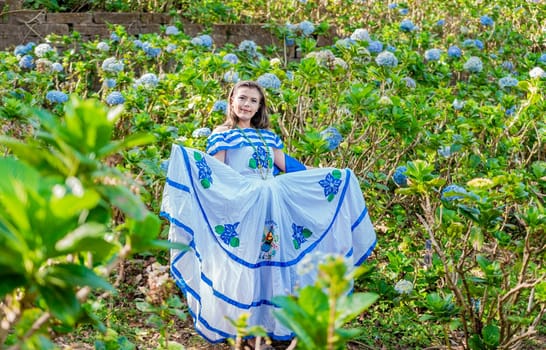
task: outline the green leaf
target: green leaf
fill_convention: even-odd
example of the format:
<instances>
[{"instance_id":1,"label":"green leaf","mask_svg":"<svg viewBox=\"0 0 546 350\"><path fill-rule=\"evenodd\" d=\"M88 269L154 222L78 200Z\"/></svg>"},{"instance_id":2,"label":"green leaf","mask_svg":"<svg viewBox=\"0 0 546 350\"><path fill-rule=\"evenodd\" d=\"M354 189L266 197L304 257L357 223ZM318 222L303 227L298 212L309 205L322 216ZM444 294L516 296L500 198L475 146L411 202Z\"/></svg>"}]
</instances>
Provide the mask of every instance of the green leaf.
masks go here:
<instances>
[{"instance_id":1,"label":"green leaf","mask_svg":"<svg viewBox=\"0 0 546 350\"><path fill-rule=\"evenodd\" d=\"M109 143L97 151L97 155L101 158L119 151L130 148L150 144L156 141L156 137L152 134L146 133L140 133L127 136L121 141L114 141Z\"/></svg>"},{"instance_id":2,"label":"green leaf","mask_svg":"<svg viewBox=\"0 0 546 350\"><path fill-rule=\"evenodd\" d=\"M92 270L82 265L76 264L64 263L62 264L57 264L49 266L45 269L45 273L44 280L61 288L68 288L88 286L95 289L102 289L110 291L114 291L114 287L104 279L95 274Z\"/></svg>"},{"instance_id":3,"label":"green leaf","mask_svg":"<svg viewBox=\"0 0 546 350\"><path fill-rule=\"evenodd\" d=\"M55 249L59 252L65 254L83 252L92 252L96 258L100 261L111 254L111 251L117 246L113 243L111 243L106 240L106 235L108 231L105 225L91 222L83 224L65 236L55 244Z\"/></svg>"},{"instance_id":4,"label":"green leaf","mask_svg":"<svg viewBox=\"0 0 546 350\"><path fill-rule=\"evenodd\" d=\"M0 300L2 300L6 295L11 293L17 288L25 286L27 284L27 280L24 275L20 274L14 274L12 273L8 274L0 273L0 280L2 280L2 283L0 283ZM4 268L1 265L0 268Z\"/></svg>"},{"instance_id":5,"label":"green leaf","mask_svg":"<svg viewBox=\"0 0 546 350\"><path fill-rule=\"evenodd\" d=\"M68 194L61 197L57 197L53 196L51 199L50 207L53 214L58 218L71 218L80 214L84 209L91 209L98 205L98 204L101 199L99 194L95 191L91 189L87 189L80 197L72 194Z\"/></svg>"},{"instance_id":6,"label":"green leaf","mask_svg":"<svg viewBox=\"0 0 546 350\"><path fill-rule=\"evenodd\" d=\"M313 336L315 334L308 332L316 328L317 324L308 319L307 315L304 314L294 298L287 296L276 296L272 301L282 309L273 309L273 315L284 325L295 333L298 339L298 346L308 350L320 348L315 340L320 341Z\"/></svg>"},{"instance_id":7,"label":"green leaf","mask_svg":"<svg viewBox=\"0 0 546 350\"><path fill-rule=\"evenodd\" d=\"M355 318L368 308L378 299L378 295L374 293L355 293L339 299L338 303L336 319L336 327L340 327Z\"/></svg>"},{"instance_id":8,"label":"green leaf","mask_svg":"<svg viewBox=\"0 0 546 350\"><path fill-rule=\"evenodd\" d=\"M160 231L161 221L158 216L148 211L147 214L142 220L137 220L129 218L126 220L129 224L129 234L131 238L132 247L138 251L143 250L148 248L151 244L158 236Z\"/></svg>"},{"instance_id":9,"label":"green leaf","mask_svg":"<svg viewBox=\"0 0 546 350\"><path fill-rule=\"evenodd\" d=\"M498 326L492 325L486 325L482 330L483 340L484 344L493 348L497 348L499 344L500 340L500 330Z\"/></svg>"},{"instance_id":10,"label":"green leaf","mask_svg":"<svg viewBox=\"0 0 546 350\"><path fill-rule=\"evenodd\" d=\"M129 188L119 185L112 186L104 185L98 185L94 188L113 205L118 208L129 217L136 220L144 220L149 211L139 197L132 193Z\"/></svg>"},{"instance_id":11,"label":"green leaf","mask_svg":"<svg viewBox=\"0 0 546 350\"><path fill-rule=\"evenodd\" d=\"M41 296L44 300L52 315L61 321L70 325L74 325L80 310L80 305L73 290L53 285L38 285L38 290Z\"/></svg>"}]
</instances>

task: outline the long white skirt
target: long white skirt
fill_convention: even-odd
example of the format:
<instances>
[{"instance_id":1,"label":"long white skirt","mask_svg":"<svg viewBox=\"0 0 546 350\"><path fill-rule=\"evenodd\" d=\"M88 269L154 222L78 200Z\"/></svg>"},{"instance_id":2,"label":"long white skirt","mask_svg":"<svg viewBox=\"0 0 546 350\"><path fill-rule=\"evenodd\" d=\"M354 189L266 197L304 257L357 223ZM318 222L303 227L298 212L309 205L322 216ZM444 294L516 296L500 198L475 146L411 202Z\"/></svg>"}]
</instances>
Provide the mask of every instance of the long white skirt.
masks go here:
<instances>
[{"instance_id":1,"label":"long white skirt","mask_svg":"<svg viewBox=\"0 0 546 350\"><path fill-rule=\"evenodd\" d=\"M348 169L320 168L280 175L267 180L242 175L217 159L197 150L173 145L162 202L161 215L170 221L169 240L190 246L186 251L171 250L171 272L177 284L184 292L196 331L209 342L216 343L236 336L236 331L230 320L236 320L244 313L249 313L248 326L258 325L264 327L272 339L289 340L295 335L277 320L271 312L275 307L271 301L274 296L296 294L297 289L315 282L316 269L299 268L312 256L331 254L344 256L351 264L361 265L376 245L376 237L359 184L353 172Z\"/></svg>"}]
</instances>

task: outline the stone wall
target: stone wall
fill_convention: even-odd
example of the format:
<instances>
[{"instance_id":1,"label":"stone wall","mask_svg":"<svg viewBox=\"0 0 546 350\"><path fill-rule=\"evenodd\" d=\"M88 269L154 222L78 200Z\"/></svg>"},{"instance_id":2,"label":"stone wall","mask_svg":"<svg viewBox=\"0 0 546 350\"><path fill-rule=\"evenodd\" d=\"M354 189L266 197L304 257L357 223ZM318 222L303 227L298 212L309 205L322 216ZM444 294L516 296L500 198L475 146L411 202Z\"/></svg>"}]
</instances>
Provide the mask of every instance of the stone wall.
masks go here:
<instances>
[{"instance_id":1,"label":"stone wall","mask_svg":"<svg viewBox=\"0 0 546 350\"><path fill-rule=\"evenodd\" d=\"M91 40L108 38L111 31L108 25L123 25L130 35L161 32L161 26L172 24L174 19L167 14L137 13L88 12L82 13L49 13L45 11L35 11L14 8L18 5L17 0L7 2L0 1L0 10L9 8L0 14L0 50L8 50L18 45L32 41L38 44L44 41L48 34L68 35L73 32L78 32L83 40ZM282 44L271 32L259 25L213 25L211 35L217 47L223 46L227 43L239 44L242 40L254 40L259 46L276 45ZM185 34L191 37L201 34L205 30L204 26L186 21L182 21L182 28ZM318 37L318 47L330 44L332 40L332 35Z\"/></svg>"}]
</instances>

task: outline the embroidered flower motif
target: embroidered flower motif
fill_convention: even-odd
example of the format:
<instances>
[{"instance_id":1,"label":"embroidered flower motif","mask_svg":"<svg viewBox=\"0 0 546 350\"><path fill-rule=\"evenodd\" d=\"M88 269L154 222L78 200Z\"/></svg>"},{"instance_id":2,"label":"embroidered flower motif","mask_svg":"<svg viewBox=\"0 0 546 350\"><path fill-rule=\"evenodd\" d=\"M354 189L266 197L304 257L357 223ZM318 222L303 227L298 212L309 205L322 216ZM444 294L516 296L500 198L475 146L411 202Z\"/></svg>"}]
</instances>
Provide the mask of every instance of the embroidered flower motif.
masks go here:
<instances>
[{"instance_id":1,"label":"embroidered flower motif","mask_svg":"<svg viewBox=\"0 0 546 350\"><path fill-rule=\"evenodd\" d=\"M336 194L338 193L339 187L341 184L342 180L340 180L341 176L341 170L335 169L330 173L322 180L319 181L319 183L324 189L324 194L328 201L332 201Z\"/></svg>"},{"instance_id":2,"label":"embroidered flower motif","mask_svg":"<svg viewBox=\"0 0 546 350\"><path fill-rule=\"evenodd\" d=\"M206 189L210 187L213 182L212 176L212 172L205 159L202 155L202 154L198 152L194 152L194 158L196 161L196 165L198 169L198 174L199 180L202 186Z\"/></svg>"},{"instance_id":3,"label":"embroidered flower motif","mask_svg":"<svg viewBox=\"0 0 546 350\"><path fill-rule=\"evenodd\" d=\"M297 225L294 223L292 224L293 234L292 233L294 248L299 249L303 243L307 241L307 237L308 238L312 235L312 231L311 231L307 228L305 228L302 226Z\"/></svg>"},{"instance_id":4,"label":"embroidered flower motif","mask_svg":"<svg viewBox=\"0 0 546 350\"><path fill-rule=\"evenodd\" d=\"M215 232L219 235L221 240L232 247L238 247L240 243L236 230L240 222L237 222L233 224L229 224L219 225L215 226Z\"/></svg>"},{"instance_id":5,"label":"embroidered flower motif","mask_svg":"<svg viewBox=\"0 0 546 350\"><path fill-rule=\"evenodd\" d=\"M278 226L273 220L269 220L265 222L264 231L262 238L260 257L260 259L267 260L271 260L276 254L279 247L279 237L276 233Z\"/></svg>"},{"instance_id":6,"label":"embroidered flower motif","mask_svg":"<svg viewBox=\"0 0 546 350\"><path fill-rule=\"evenodd\" d=\"M252 158L250 159L249 160L249 166L251 169L262 168L271 168L272 166L272 161L268 154L268 153L265 148L261 146L257 146L256 151L252 154Z\"/></svg>"}]
</instances>

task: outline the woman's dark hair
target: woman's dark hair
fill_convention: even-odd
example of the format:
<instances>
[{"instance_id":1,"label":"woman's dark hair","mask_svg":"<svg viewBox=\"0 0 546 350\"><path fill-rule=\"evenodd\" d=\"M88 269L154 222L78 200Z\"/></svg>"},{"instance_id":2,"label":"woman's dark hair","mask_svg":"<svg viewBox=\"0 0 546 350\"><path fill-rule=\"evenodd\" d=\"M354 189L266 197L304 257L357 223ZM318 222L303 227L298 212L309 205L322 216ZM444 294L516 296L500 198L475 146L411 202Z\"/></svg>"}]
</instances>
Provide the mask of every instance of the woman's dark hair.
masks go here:
<instances>
[{"instance_id":1,"label":"woman's dark hair","mask_svg":"<svg viewBox=\"0 0 546 350\"><path fill-rule=\"evenodd\" d=\"M265 93L262 87L257 83L253 81L240 81L234 85L229 94L228 99L228 107L226 111L227 119L223 125L231 128L235 128L239 120L236 114L232 108L232 99L234 95L239 88L244 87L255 89L259 92L260 96L259 107L255 115L251 119L251 124L254 128L259 129L269 129L270 125L269 119L267 113L267 109L266 98Z\"/></svg>"}]
</instances>

